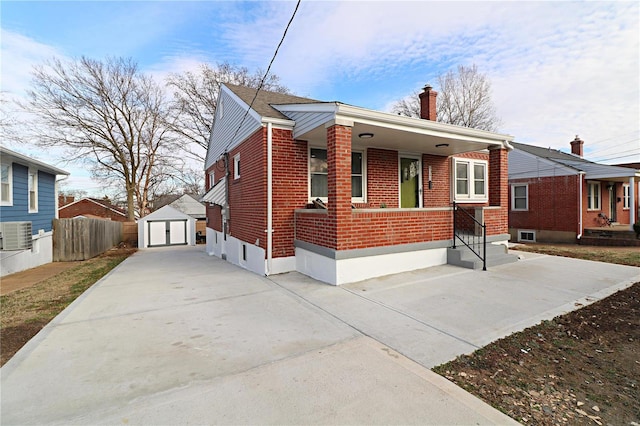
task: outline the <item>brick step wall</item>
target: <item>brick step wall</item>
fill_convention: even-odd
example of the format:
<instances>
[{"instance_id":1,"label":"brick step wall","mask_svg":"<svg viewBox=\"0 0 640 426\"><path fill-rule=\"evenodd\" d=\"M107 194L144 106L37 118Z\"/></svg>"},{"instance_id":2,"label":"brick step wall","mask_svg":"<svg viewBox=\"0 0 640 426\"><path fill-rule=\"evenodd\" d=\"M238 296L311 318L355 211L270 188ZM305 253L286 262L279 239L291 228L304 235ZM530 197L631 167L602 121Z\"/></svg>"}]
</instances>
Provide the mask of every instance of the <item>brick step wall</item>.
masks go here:
<instances>
[{"instance_id":1,"label":"brick step wall","mask_svg":"<svg viewBox=\"0 0 640 426\"><path fill-rule=\"evenodd\" d=\"M601 229L586 229L583 236L579 241L579 243L584 245L607 246L627 246L631 247L635 246L640 247L640 239L637 238L635 232L631 231L617 231L607 230L607 228Z\"/></svg>"}]
</instances>

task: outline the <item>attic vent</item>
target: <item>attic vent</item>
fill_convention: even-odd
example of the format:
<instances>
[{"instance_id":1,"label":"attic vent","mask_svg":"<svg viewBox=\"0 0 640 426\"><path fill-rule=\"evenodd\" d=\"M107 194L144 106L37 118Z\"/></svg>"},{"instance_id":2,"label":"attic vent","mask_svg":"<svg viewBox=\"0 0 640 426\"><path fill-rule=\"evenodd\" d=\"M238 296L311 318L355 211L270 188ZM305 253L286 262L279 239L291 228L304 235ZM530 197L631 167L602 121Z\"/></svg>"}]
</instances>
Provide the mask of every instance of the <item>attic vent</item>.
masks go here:
<instances>
[{"instance_id":1,"label":"attic vent","mask_svg":"<svg viewBox=\"0 0 640 426\"><path fill-rule=\"evenodd\" d=\"M33 244L32 231L32 222L5 222L0 224L0 249L7 251L14 250L24 250L31 249Z\"/></svg>"}]
</instances>

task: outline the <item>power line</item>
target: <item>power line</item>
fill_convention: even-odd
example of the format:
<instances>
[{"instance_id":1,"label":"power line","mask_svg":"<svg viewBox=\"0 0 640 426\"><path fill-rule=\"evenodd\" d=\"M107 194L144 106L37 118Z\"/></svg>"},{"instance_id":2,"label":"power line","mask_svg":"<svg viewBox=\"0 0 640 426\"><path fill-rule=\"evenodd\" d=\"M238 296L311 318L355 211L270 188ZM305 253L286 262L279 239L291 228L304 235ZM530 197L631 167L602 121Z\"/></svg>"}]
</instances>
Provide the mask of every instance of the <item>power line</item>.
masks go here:
<instances>
[{"instance_id":1,"label":"power line","mask_svg":"<svg viewBox=\"0 0 640 426\"><path fill-rule=\"evenodd\" d=\"M589 155L593 155L619 148L623 146L628 145L633 143L637 143L635 144L640 147L640 144L638 143L639 139L634 139L619 143L615 145L610 146L592 151L589 152Z\"/></svg>"},{"instance_id":2,"label":"power line","mask_svg":"<svg viewBox=\"0 0 640 426\"><path fill-rule=\"evenodd\" d=\"M251 102L234 134L225 148L225 153L232 144L234 140L241 128L258 95L269 73L273 63L275 60L280 48L283 43L290 26L298 10L301 0L298 0L295 8L291 17L277 46L272 58L266 71L261 81Z\"/></svg>"},{"instance_id":3,"label":"power line","mask_svg":"<svg viewBox=\"0 0 640 426\"><path fill-rule=\"evenodd\" d=\"M588 142L589 147L592 147L600 144L604 142L612 140L621 138L621 137L633 134L637 134L639 132L636 130L633 131L621 134L617 136L610 137L605 139L598 140L593 142Z\"/></svg>"}]
</instances>

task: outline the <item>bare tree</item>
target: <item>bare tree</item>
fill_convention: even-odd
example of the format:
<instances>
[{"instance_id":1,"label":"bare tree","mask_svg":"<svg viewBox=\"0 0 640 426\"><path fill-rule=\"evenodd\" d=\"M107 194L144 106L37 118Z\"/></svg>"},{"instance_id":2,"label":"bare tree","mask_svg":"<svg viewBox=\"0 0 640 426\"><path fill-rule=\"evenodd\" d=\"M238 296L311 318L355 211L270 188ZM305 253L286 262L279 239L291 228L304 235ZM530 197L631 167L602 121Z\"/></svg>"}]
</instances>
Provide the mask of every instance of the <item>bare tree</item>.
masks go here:
<instances>
[{"instance_id":1,"label":"bare tree","mask_svg":"<svg viewBox=\"0 0 640 426\"><path fill-rule=\"evenodd\" d=\"M491 85L487 76L479 72L476 65L468 67L459 65L456 73L452 70L438 76L437 121L467 127L490 131L496 131L501 122L496 113L495 108L491 99ZM400 100L392 107L392 111L401 115L416 117L420 117L420 108L417 91L412 97Z\"/></svg>"},{"instance_id":2,"label":"bare tree","mask_svg":"<svg viewBox=\"0 0 640 426\"><path fill-rule=\"evenodd\" d=\"M11 99L10 99L7 92L2 91L0 94L0 140L4 143L9 142L20 143L24 142L19 132L20 127L24 124L18 119L16 107L18 105Z\"/></svg>"},{"instance_id":3,"label":"bare tree","mask_svg":"<svg viewBox=\"0 0 640 426\"><path fill-rule=\"evenodd\" d=\"M225 62L214 67L208 64L201 64L197 72L188 71L181 74L171 74L166 83L173 91L172 118L172 129L179 135L189 141L190 147L185 148L192 157L200 161L204 161L213 123L221 83L229 83L257 88L262 78L263 72L259 70L252 74L246 67L238 67ZM263 89L282 93L289 93L288 89L281 84L278 76L270 74L265 81L262 87Z\"/></svg>"},{"instance_id":4,"label":"bare tree","mask_svg":"<svg viewBox=\"0 0 640 426\"><path fill-rule=\"evenodd\" d=\"M43 146L59 146L68 148L69 159L88 162L95 177L103 181L107 185L117 185L125 190L129 220L134 218L135 210L145 212L149 193L163 174L158 172L169 167L178 160L174 140L167 126L168 118L168 108L161 88L149 77L141 73L132 59L110 58L103 62L84 57L64 63L56 58L34 69L32 87L28 93L29 99L25 108L36 115L41 121L36 142Z\"/></svg>"}]
</instances>

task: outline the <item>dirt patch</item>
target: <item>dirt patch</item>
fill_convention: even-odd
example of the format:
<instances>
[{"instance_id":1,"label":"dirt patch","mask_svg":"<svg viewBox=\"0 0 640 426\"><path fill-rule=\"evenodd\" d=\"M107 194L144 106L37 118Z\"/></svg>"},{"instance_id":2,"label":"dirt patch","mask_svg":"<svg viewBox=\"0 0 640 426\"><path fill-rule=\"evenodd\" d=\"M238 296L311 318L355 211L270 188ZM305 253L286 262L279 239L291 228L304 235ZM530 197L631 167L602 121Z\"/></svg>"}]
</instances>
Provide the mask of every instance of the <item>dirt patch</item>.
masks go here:
<instances>
[{"instance_id":1,"label":"dirt patch","mask_svg":"<svg viewBox=\"0 0 640 426\"><path fill-rule=\"evenodd\" d=\"M640 282L631 287L593 304L497 341L468 356L462 356L451 362L434 368L437 372L523 424L556 425L569 424L574 425L631 424L640 422Z\"/></svg>"},{"instance_id":2,"label":"dirt patch","mask_svg":"<svg viewBox=\"0 0 640 426\"><path fill-rule=\"evenodd\" d=\"M572 244L555 244L528 243L524 244L519 244L513 247L512 250L526 251L558 256L576 258L618 264L634 266L640 266L640 249L637 247L613 247L591 246Z\"/></svg>"},{"instance_id":3,"label":"dirt patch","mask_svg":"<svg viewBox=\"0 0 640 426\"><path fill-rule=\"evenodd\" d=\"M80 262L72 267L40 281L28 287L17 290L0 297L0 303L2 307L0 311L0 365L3 365L42 328L87 289L125 259L136 251L135 249L112 249L95 258Z\"/></svg>"}]
</instances>

